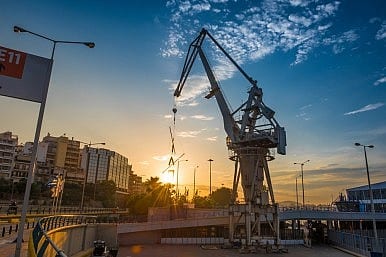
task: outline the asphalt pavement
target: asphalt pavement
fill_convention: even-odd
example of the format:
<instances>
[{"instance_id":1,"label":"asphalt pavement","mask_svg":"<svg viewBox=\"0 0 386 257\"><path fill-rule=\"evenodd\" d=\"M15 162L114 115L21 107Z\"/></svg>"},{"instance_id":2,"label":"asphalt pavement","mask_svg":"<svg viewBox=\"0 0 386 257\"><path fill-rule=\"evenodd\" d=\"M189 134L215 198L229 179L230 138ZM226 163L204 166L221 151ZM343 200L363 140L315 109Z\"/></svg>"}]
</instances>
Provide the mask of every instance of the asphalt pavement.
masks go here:
<instances>
[{"instance_id":1,"label":"asphalt pavement","mask_svg":"<svg viewBox=\"0 0 386 257\"><path fill-rule=\"evenodd\" d=\"M222 249L219 247L204 247L208 249L204 249L198 245L135 245L131 246L119 247L118 257L155 257L153 256L162 257L237 257L276 256L280 255L284 257L308 257L312 256L323 257L352 257L353 255L329 246L314 246L310 248L302 246L291 246L287 247L289 253L265 253L265 250L260 250L256 253L241 254L237 249Z\"/></svg>"}]
</instances>

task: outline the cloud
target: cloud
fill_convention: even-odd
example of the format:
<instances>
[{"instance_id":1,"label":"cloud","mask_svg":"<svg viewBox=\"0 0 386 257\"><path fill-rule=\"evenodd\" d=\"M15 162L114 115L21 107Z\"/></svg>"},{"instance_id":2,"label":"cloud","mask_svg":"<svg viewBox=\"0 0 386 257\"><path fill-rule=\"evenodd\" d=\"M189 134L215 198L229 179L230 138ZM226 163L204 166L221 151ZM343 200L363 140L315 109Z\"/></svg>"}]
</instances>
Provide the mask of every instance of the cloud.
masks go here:
<instances>
[{"instance_id":1,"label":"cloud","mask_svg":"<svg viewBox=\"0 0 386 257\"><path fill-rule=\"evenodd\" d=\"M381 84L386 82L386 77L385 77L378 79L375 83L374 81L374 85L377 86Z\"/></svg>"},{"instance_id":2,"label":"cloud","mask_svg":"<svg viewBox=\"0 0 386 257\"><path fill-rule=\"evenodd\" d=\"M376 103L374 104L370 104L363 107L357 110L356 110L349 112L343 114L345 115L351 115L363 112L374 110L379 108L383 106L385 104L383 103Z\"/></svg>"},{"instance_id":3,"label":"cloud","mask_svg":"<svg viewBox=\"0 0 386 257\"><path fill-rule=\"evenodd\" d=\"M217 141L217 138L219 137L215 136L213 137L206 138L206 140L211 141Z\"/></svg>"},{"instance_id":4,"label":"cloud","mask_svg":"<svg viewBox=\"0 0 386 257\"><path fill-rule=\"evenodd\" d=\"M202 133L203 130L199 130L197 131L186 131L178 132L177 135L178 137L189 138L193 138L197 137L200 133Z\"/></svg>"},{"instance_id":5,"label":"cloud","mask_svg":"<svg viewBox=\"0 0 386 257\"><path fill-rule=\"evenodd\" d=\"M386 38L386 21L385 21L381 24L381 28L377 31L375 38L378 40L380 40Z\"/></svg>"},{"instance_id":6,"label":"cloud","mask_svg":"<svg viewBox=\"0 0 386 257\"><path fill-rule=\"evenodd\" d=\"M307 55L316 47L321 45L327 30L333 25L327 20L335 15L339 8L340 2L335 0L325 4L307 0L273 1L269 0L257 2L252 1L248 4L242 5L233 1L218 1L205 1L201 4L194 4L188 1L169 1L166 6L171 10L172 24L169 29L169 35L161 51L163 56L182 56L183 52L187 50L189 41L196 37L199 30L204 27L211 31L216 39L239 64L260 59L277 51L295 50L296 54L295 64L301 63L307 59ZM296 15L289 11L294 8L298 9Z\"/></svg>"},{"instance_id":7,"label":"cloud","mask_svg":"<svg viewBox=\"0 0 386 257\"><path fill-rule=\"evenodd\" d=\"M170 159L170 154L165 154L167 155L157 156L155 156L151 157L155 160L160 161L166 161Z\"/></svg>"},{"instance_id":8,"label":"cloud","mask_svg":"<svg viewBox=\"0 0 386 257\"><path fill-rule=\"evenodd\" d=\"M192 116L191 117L191 118L205 121L213 120L214 118L215 117L210 117L203 115L194 115Z\"/></svg>"},{"instance_id":9,"label":"cloud","mask_svg":"<svg viewBox=\"0 0 386 257\"><path fill-rule=\"evenodd\" d=\"M205 1L187 1L169 0L166 5L171 14L171 24L168 29L168 35L161 50L161 55L165 57L183 57L191 41L197 37L198 33L203 27L207 29L234 60L240 65L253 61L260 60L278 51L282 51L294 53L294 60L290 65L297 65L307 60L310 53L317 47L331 45L334 53L339 53L345 50L344 44L355 41L359 38L353 29L340 35L334 35L327 37L329 30L333 25L331 18L335 17L340 5L340 1L331 1L321 4L317 1L302 0L276 1L267 0L263 1L251 1L243 5L236 1L217 0ZM215 73L218 81L225 80L234 76L236 68L227 61L217 48L207 39L203 47ZM182 95L177 99L179 105L198 105L195 99L209 88L209 84L206 75L196 75L190 74ZM292 10L296 7L296 15ZM176 87L174 82L172 89Z\"/></svg>"},{"instance_id":10,"label":"cloud","mask_svg":"<svg viewBox=\"0 0 386 257\"><path fill-rule=\"evenodd\" d=\"M147 165L146 166L150 164L149 161L145 161L147 160L139 162L139 164L143 165ZM153 156L153 158L154 158L154 157Z\"/></svg>"},{"instance_id":11,"label":"cloud","mask_svg":"<svg viewBox=\"0 0 386 257\"><path fill-rule=\"evenodd\" d=\"M323 44L327 46L332 44L332 50L334 54L338 54L344 51L347 44L347 43L351 43L356 41L359 39L359 35L354 31L356 30L351 30L344 32L342 35L338 36L333 35L332 37L327 38L323 39Z\"/></svg>"}]
</instances>

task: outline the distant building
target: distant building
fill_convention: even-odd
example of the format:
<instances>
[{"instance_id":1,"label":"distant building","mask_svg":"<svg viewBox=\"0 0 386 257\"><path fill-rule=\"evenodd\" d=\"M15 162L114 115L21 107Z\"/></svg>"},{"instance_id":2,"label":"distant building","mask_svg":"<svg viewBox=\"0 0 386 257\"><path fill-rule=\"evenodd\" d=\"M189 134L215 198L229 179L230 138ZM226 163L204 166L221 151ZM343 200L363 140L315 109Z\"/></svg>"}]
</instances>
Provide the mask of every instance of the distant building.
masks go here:
<instances>
[{"instance_id":1,"label":"distant building","mask_svg":"<svg viewBox=\"0 0 386 257\"><path fill-rule=\"evenodd\" d=\"M145 192L145 188L143 183L142 181L142 177L135 174L134 173L132 170L130 174L129 185L129 193L132 194L140 194Z\"/></svg>"},{"instance_id":2,"label":"distant building","mask_svg":"<svg viewBox=\"0 0 386 257\"><path fill-rule=\"evenodd\" d=\"M128 158L121 155L120 154L110 150L102 148L96 148L85 146L83 150L81 163L81 167L86 171L86 179L87 183L92 183L94 184L103 181L110 180L114 181L117 187L117 191L127 193L129 189L129 177L132 166L128 164Z\"/></svg>"},{"instance_id":3,"label":"distant building","mask_svg":"<svg viewBox=\"0 0 386 257\"><path fill-rule=\"evenodd\" d=\"M27 142L23 145L18 145L16 148L16 154L14 160L14 166L12 170L11 175L12 180L17 181L23 178L27 178L29 170L32 154L33 142ZM45 164L48 145L49 144L41 142L38 144L37 157L37 169L35 172L35 180L40 180L42 176L46 175L49 176L51 171L47 168Z\"/></svg>"},{"instance_id":4,"label":"distant building","mask_svg":"<svg viewBox=\"0 0 386 257\"><path fill-rule=\"evenodd\" d=\"M369 212L371 211L371 203L370 199L369 188L367 184L362 186L346 189L346 196L340 195L339 199L335 203L339 211ZM382 212L386 213L386 181L382 182L371 184L373 194L374 206L376 212Z\"/></svg>"},{"instance_id":5,"label":"distant building","mask_svg":"<svg viewBox=\"0 0 386 257\"><path fill-rule=\"evenodd\" d=\"M73 180L80 182L84 180L84 173L79 165L81 160L80 141L70 139L64 135L65 136L54 137L49 134L43 138L42 142L42 146L40 149L40 154L42 161L45 155L44 167L42 163L40 166L41 170L50 173L44 175L52 175L61 174L66 172L66 179Z\"/></svg>"},{"instance_id":6,"label":"distant building","mask_svg":"<svg viewBox=\"0 0 386 257\"><path fill-rule=\"evenodd\" d=\"M16 153L16 147L18 144L18 137L17 135L13 135L12 132L7 131L9 132L0 133L0 177L5 178L10 178L11 172L14 165L14 160Z\"/></svg>"}]
</instances>

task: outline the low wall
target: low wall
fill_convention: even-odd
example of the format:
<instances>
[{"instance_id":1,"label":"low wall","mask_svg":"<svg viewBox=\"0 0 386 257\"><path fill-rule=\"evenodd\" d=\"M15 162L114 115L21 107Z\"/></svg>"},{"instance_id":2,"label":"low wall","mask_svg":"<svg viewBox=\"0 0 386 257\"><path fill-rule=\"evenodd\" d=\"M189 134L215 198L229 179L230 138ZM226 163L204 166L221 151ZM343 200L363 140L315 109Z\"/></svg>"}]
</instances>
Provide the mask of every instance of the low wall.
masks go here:
<instances>
[{"instance_id":1,"label":"low wall","mask_svg":"<svg viewBox=\"0 0 386 257\"><path fill-rule=\"evenodd\" d=\"M88 251L93 248L93 242L100 239L105 241L107 247L117 247L117 228L116 224L84 224L80 225L76 225L63 227L57 229L51 230L47 233L56 246L64 252L68 256L72 256L84 251ZM52 248L47 248L44 256L56 256L56 251Z\"/></svg>"}]
</instances>

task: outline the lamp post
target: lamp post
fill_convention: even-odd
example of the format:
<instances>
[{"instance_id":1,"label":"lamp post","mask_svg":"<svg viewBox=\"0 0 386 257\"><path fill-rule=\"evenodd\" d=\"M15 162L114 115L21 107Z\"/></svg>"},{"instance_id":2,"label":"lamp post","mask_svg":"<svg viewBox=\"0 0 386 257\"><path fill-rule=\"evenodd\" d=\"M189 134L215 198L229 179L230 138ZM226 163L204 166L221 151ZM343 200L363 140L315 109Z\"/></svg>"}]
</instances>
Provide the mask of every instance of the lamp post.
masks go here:
<instances>
[{"instance_id":1,"label":"lamp post","mask_svg":"<svg viewBox=\"0 0 386 257\"><path fill-rule=\"evenodd\" d=\"M374 145L363 145L359 143L355 143L355 146L363 146L365 161L367 176L369 191L370 201L371 207L371 211L373 216L372 223L373 221L373 226L374 236L376 239L378 238L376 225L375 216L374 218L375 213L374 202L373 198L373 194L371 186L370 177L369 173L367 157L366 148L374 148Z\"/></svg>"},{"instance_id":2,"label":"lamp post","mask_svg":"<svg viewBox=\"0 0 386 257\"><path fill-rule=\"evenodd\" d=\"M305 206L305 200L304 185L304 180L303 167L305 163L310 162L310 160L307 160L307 161L300 163L295 162L294 164L296 165L300 165L301 166L301 170L302 184L302 205L304 209Z\"/></svg>"},{"instance_id":3,"label":"lamp post","mask_svg":"<svg viewBox=\"0 0 386 257\"><path fill-rule=\"evenodd\" d=\"M178 160L177 165L177 171L176 182L177 198L178 200L179 196L179 166L180 162L185 161L189 161L186 159L184 160Z\"/></svg>"},{"instance_id":4,"label":"lamp post","mask_svg":"<svg viewBox=\"0 0 386 257\"><path fill-rule=\"evenodd\" d=\"M303 175L297 175L296 178L296 207L297 211L299 208L298 193L298 185L297 181L299 181L297 179Z\"/></svg>"},{"instance_id":5,"label":"lamp post","mask_svg":"<svg viewBox=\"0 0 386 257\"><path fill-rule=\"evenodd\" d=\"M80 208L82 212L83 210L84 204L84 200L85 188L87 180L88 170L90 159L90 151L89 151L91 146L96 145L105 145L105 143L104 142L98 143L87 143L80 141L79 142L86 145L87 147L87 160L85 173L83 181L82 195L81 200L81 204Z\"/></svg>"},{"instance_id":6,"label":"lamp post","mask_svg":"<svg viewBox=\"0 0 386 257\"><path fill-rule=\"evenodd\" d=\"M209 167L210 179L210 191L209 189L210 193L209 191L210 194L209 195L213 194L212 193L212 188L211 173L212 175L211 168L211 164L213 161L213 159L208 159L209 163Z\"/></svg>"},{"instance_id":7,"label":"lamp post","mask_svg":"<svg viewBox=\"0 0 386 257\"><path fill-rule=\"evenodd\" d=\"M194 176L193 191L193 203L195 203L195 195L196 191L195 193L196 178L196 170L199 166L198 165L194 167Z\"/></svg>"},{"instance_id":8,"label":"lamp post","mask_svg":"<svg viewBox=\"0 0 386 257\"><path fill-rule=\"evenodd\" d=\"M16 244L15 253L15 257L20 257L23 237L25 221L26 217L27 211L31 188L35 171L38 143L40 135L42 123L46 102L49 84L49 82L51 75L54 54L55 52L56 44L60 43L67 44L81 44L91 48L95 47L95 43L91 42L65 41L52 39L25 29L18 26L14 26L13 31L19 33L27 33L44 39L49 41L53 43L53 46L50 59L51 63L47 72L46 77L47 85L45 86L40 106L36 129L35 132L34 143L32 151L31 160L24 197L23 205L22 209L19 229Z\"/></svg>"}]
</instances>

